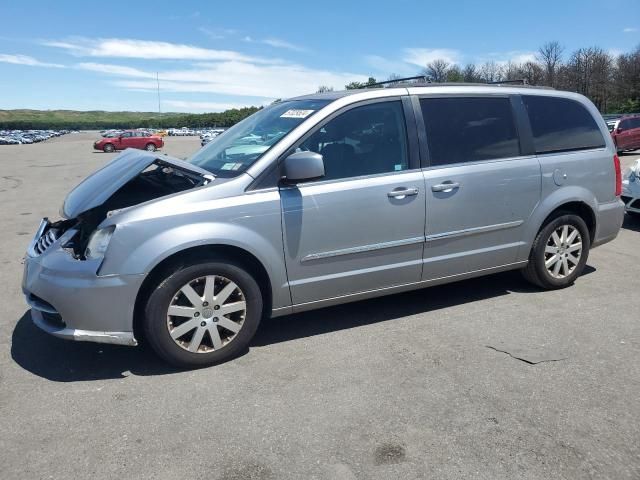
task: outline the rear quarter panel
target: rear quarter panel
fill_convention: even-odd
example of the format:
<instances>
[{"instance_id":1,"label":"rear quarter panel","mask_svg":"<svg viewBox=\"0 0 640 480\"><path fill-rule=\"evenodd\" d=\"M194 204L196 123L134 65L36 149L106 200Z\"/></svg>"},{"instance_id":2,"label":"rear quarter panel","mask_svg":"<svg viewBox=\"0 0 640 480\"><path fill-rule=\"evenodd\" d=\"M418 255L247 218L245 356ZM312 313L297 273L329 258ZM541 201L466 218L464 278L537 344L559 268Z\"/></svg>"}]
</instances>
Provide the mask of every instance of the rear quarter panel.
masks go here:
<instances>
[{"instance_id":1,"label":"rear quarter panel","mask_svg":"<svg viewBox=\"0 0 640 480\"><path fill-rule=\"evenodd\" d=\"M565 95L580 103L588 110L595 120L600 130L605 143L604 147L600 148L578 151L543 154L538 155L542 176L541 202L532 216L527 229L526 238L529 248L546 218L556 209L569 202L582 202L590 207L596 218L596 229L600 220L598 216L604 204L618 202L615 192L615 173L613 159L615 148L605 122L598 110L587 98L577 94ZM523 249L520 255L523 260L528 254L528 249Z\"/></svg>"}]
</instances>

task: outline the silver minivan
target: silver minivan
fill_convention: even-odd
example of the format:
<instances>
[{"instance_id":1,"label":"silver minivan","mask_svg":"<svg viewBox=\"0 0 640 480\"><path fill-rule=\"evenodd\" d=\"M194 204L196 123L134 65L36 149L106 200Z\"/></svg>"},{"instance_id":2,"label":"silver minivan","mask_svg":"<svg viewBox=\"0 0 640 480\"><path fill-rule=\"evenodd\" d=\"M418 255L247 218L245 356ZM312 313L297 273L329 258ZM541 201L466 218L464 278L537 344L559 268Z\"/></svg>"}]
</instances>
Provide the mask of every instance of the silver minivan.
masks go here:
<instances>
[{"instance_id":1,"label":"silver minivan","mask_svg":"<svg viewBox=\"0 0 640 480\"><path fill-rule=\"evenodd\" d=\"M582 272L590 249L615 238L623 222L620 164L606 124L593 104L582 95L540 88L475 85L409 85L309 95L275 103L233 126L185 161L155 152L127 150L79 184L65 199L60 221L43 220L29 248L25 263L23 287L33 320L41 329L61 338L132 345L143 337L163 359L173 364L190 367L209 365L230 359L247 349L261 319L519 268L526 279L541 288L552 289L570 286Z\"/></svg>"}]
</instances>

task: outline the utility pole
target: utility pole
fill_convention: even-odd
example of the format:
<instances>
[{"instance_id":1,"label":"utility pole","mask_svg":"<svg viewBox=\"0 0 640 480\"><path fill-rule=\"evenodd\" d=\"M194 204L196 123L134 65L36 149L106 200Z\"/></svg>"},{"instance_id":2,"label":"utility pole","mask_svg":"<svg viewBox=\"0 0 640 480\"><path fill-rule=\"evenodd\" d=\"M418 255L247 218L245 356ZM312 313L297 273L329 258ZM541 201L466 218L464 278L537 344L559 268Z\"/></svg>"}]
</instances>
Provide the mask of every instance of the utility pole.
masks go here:
<instances>
[{"instance_id":1,"label":"utility pole","mask_svg":"<svg viewBox=\"0 0 640 480\"><path fill-rule=\"evenodd\" d=\"M158 112L161 113L161 107L160 92L159 75L157 71L156 73L157 87L158 105Z\"/></svg>"}]
</instances>

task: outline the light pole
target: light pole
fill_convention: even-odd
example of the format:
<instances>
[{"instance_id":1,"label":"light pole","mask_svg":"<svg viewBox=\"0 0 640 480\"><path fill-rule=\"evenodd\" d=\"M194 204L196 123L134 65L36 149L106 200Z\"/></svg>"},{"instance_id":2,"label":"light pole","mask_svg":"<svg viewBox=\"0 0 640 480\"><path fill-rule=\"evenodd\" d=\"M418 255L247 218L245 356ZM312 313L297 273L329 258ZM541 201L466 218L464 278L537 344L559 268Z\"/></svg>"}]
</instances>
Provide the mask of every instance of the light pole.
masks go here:
<instances>
[{"instance_id":1,"label":"light pole","mask_svg":"<svg viewBox=\"0 0 640 480\"><path fill-rule=\"evenodd\" d=\"M157 87L158 105L158 112L161 113L161 107L160 92L159 75L157 71L156 73Z\"/></svg>"}]
</instances>

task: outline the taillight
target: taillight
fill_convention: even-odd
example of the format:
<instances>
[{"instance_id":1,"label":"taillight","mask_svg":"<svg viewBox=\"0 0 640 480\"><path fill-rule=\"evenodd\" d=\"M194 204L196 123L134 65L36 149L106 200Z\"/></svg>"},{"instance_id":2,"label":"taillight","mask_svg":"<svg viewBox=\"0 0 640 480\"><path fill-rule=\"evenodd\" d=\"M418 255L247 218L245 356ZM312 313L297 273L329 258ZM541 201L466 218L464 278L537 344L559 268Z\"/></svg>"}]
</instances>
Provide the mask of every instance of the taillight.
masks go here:
<instances>
[{"instance_id":1,"label":"taillight","mask_svg":"<svg viewBox=\"0 0 640 480\"><path fill-rule=\"evenodd\" d=\"M617 154L614 154L613 160L614 164L615 174L615 196L621 196L622 190L622 177L620 160Z\"/></svg>"}]
</instances>

